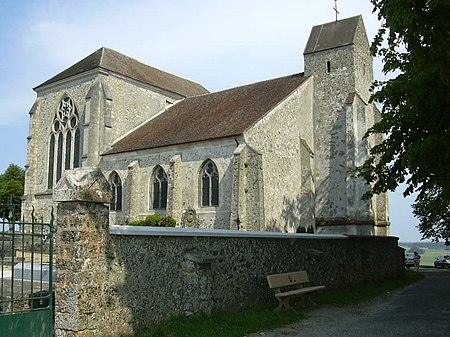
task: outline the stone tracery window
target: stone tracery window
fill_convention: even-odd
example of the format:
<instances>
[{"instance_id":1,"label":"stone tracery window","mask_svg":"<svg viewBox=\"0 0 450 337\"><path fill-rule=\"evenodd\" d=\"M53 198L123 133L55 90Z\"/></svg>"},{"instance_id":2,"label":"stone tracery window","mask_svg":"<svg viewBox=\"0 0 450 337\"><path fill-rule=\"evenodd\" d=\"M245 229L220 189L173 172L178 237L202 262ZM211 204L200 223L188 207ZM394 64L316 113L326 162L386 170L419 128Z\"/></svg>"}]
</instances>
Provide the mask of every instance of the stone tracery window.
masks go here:
<instances>
[{"instance_id":1,"label":"stone tracery window","mask_svg":"<svg viewBox=\"0 0 450 337\"><path fill-rule=\"evenodd\" d=\"M168 184L167 179L167 175L162 167L158 166L154 171L152 179L153 183L153 209L166 209L167 205L167 190Z\"/></svg>"},{"instance_id":2,"label":"stone tracery window","mask_svg":"<svg viewBox=\"0 0 450 337\"><path fill-rule=\"evenodd\" d=\"M110 205L110 210L115 211L121 211L122 209L122 183L120 177L117 173L118 172L114 172L111 174L110 181L112 193L112 201Z\"/></svg>"},{"instance_id":3,"label":"stone tracery window","mask_svg":"<svg viewBox=\"0 0 450 337\"><path fill-rule=\"evenodd\" d=\"M81 140L80 119L79 115L73 100L66 95L61 101L55 114L53 121L49 140L48 175L48 187L50 190L61 177L64 170L80 167Z\"/></svg>"},{"instance_id":4,"label":"stone tracery window","mask_svg":"<svg viewBox=\"0 0 450 337\"><path fill-rule=\"evenodd\" d=\"M202 206L218 206L219 202L219 178L217 168L215 164L209 159L203 166L201 172L201 192Z\"/></svg>"}]
</instances>

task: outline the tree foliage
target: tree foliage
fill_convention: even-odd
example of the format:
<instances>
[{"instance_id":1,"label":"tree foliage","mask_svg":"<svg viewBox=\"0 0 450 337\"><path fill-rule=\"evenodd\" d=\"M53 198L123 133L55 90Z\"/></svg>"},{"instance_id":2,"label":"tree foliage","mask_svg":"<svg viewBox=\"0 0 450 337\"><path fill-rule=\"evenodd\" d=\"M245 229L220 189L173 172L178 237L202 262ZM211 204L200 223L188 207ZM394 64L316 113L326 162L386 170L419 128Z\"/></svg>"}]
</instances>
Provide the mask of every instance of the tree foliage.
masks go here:
<instances>
[{"instance_id":1,"label":"tree foliage","mask_svg":"<svg viewBox=\"0 0 450 337\"><path fill-rule=\"evenodd\" d=\"M24 192L25 171L25 170L14 164L10 164L4 173L0 175L0 217L5 218L11 221L20 219L21 205L21 199Z\"/></svg>"},{"instance_id":2,"label":"tree foliage","mask_svg":"<svg viewBox=\"0 0 450 337\"><path fill-rule=\"evenodd\" d=\"M372 100L381 104L382 108L381 120L368 130L367 136L383 133L386 139L371 149L369 158L358 171L358 175L371 184L371 189L365 196L396 190L400 183L406 183L405 196L417 191L417 196L413 207L414 213L420 220L419 228L424 238L445 239L450 235L449 221L450 215L450 47L450 0L371 0L379 19L382 23L371 47L372 56L380 56L383 60L383 72L392 79L382 81L375 81L373 87Z\"/></svg>"}]
</instances>

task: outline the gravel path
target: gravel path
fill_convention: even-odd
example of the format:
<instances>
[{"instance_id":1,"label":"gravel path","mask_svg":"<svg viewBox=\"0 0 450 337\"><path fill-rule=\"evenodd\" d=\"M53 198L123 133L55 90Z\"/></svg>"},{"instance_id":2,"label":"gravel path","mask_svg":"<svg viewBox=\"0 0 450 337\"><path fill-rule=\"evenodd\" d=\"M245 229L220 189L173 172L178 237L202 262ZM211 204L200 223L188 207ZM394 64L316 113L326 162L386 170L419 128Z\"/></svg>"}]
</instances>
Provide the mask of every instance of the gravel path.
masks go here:
<instances>
[{"instance_id":1,"label":"gravel path","mask_svg":"<svg viewBox=\"0 0 450 337\"><path fill-rule=\"evenodd\" d=\"M306 310L305 313L308 317L308 318L294 324L274 330L256 333L248 335L246 337L292 337L305 336L310 337L321 336L348 336L341 333L346 331L345 326L353 326L361 316L361 314L367 314L371 307L378 305L373 302L367 304L349 307L345 308L327 307L322 306L316 309ZM336 330L344 330L337 334L336 335Z\"/></svg>"}]
</instances>

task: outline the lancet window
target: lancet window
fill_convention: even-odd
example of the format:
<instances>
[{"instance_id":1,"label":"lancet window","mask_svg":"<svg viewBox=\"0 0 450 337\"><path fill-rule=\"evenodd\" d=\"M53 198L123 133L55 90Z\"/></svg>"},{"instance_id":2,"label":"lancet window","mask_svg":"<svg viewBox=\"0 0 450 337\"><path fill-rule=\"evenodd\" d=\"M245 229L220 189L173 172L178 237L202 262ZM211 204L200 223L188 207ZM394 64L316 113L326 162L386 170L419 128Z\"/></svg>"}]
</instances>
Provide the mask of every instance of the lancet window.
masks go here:
<instances>
[{"instance_id":1,"label":"lancet window","mask_svg":"<svg viewBox=\"0 0 450 337\"><path fill-rule=\"evenodd\" d=\"M79 115L73 100L66 95L61 101L55 114L52 125L49 139L48 164L48 188L51 189L60 178L65 170L76 168L80 166L81 140L81 135Z\"/></svg>"},{"instance_id":2,"label":"lancet window","mask_svg":"<svg viewBox=\"0 0 450 337\"><path fill-rule=\"evenodd\" d=\"M154 171L152 179L153 184L153 209L166 209L167 205L167 187L168 189L167 175L162 167L158 166Z\"/></svg>"},{"instance_id":3,"label":"lancet window","mask_svg":"<svg viewBox=\"0 0 450 337\"><path fill-rule=\"evenodd\" d=\"M203 166L201 172L201 194L202 206L218 206L219 202L219 177L216 165L209 159Z\"/></svg>"},{"instance_id":4,"label":"lancet window","mask_svg":"<svg viewBox=\"0 0 450 337\"><path fill-rule=\"evenodd\" d=\"M117 173L118 172L113 172L110 177L110 182L112 193L112 201L110 205L110 210L115 211L121 211L122 209L122 183L120 177Z\"/></svg>"}]
</instances>

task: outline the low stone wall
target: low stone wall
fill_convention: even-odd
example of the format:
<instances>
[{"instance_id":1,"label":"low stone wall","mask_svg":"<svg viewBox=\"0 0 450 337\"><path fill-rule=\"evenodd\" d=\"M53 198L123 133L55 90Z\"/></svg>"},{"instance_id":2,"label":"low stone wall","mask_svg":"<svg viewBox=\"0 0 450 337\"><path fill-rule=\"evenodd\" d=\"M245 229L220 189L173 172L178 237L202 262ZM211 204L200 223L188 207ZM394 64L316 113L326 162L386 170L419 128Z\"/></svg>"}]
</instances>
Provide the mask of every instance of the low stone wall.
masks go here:
<instances>
[{"instance_id":1,"label":"low stone wall","mask_svg":"<svg viewBox=\"0 0 450 337\"><path fill-rule=\"evenodd\" d=\"M307 271L313 284L323 284L330 288L344 287L369 280L380 280L390 276L401 274L404 270L402 252L397 245L397 237L350 237L339 235L321 235L243 232L233 231L213 231L185 229L160 229L140 227L110 226L108 270L95 281L103 285L97 294L91 293L92 307L100 309L95 302L98 297L108 297L98 302L110 306L100 311L107 312L111 320L108 324L108 329L117 328L118 332L137 331L171 315L183 314L188 315L200 312L210 313L216 311L250 305L268 300L276 302L272 291L267 287L266 275L276 273L301 270Z\"/></svg>"}]
</instances>

